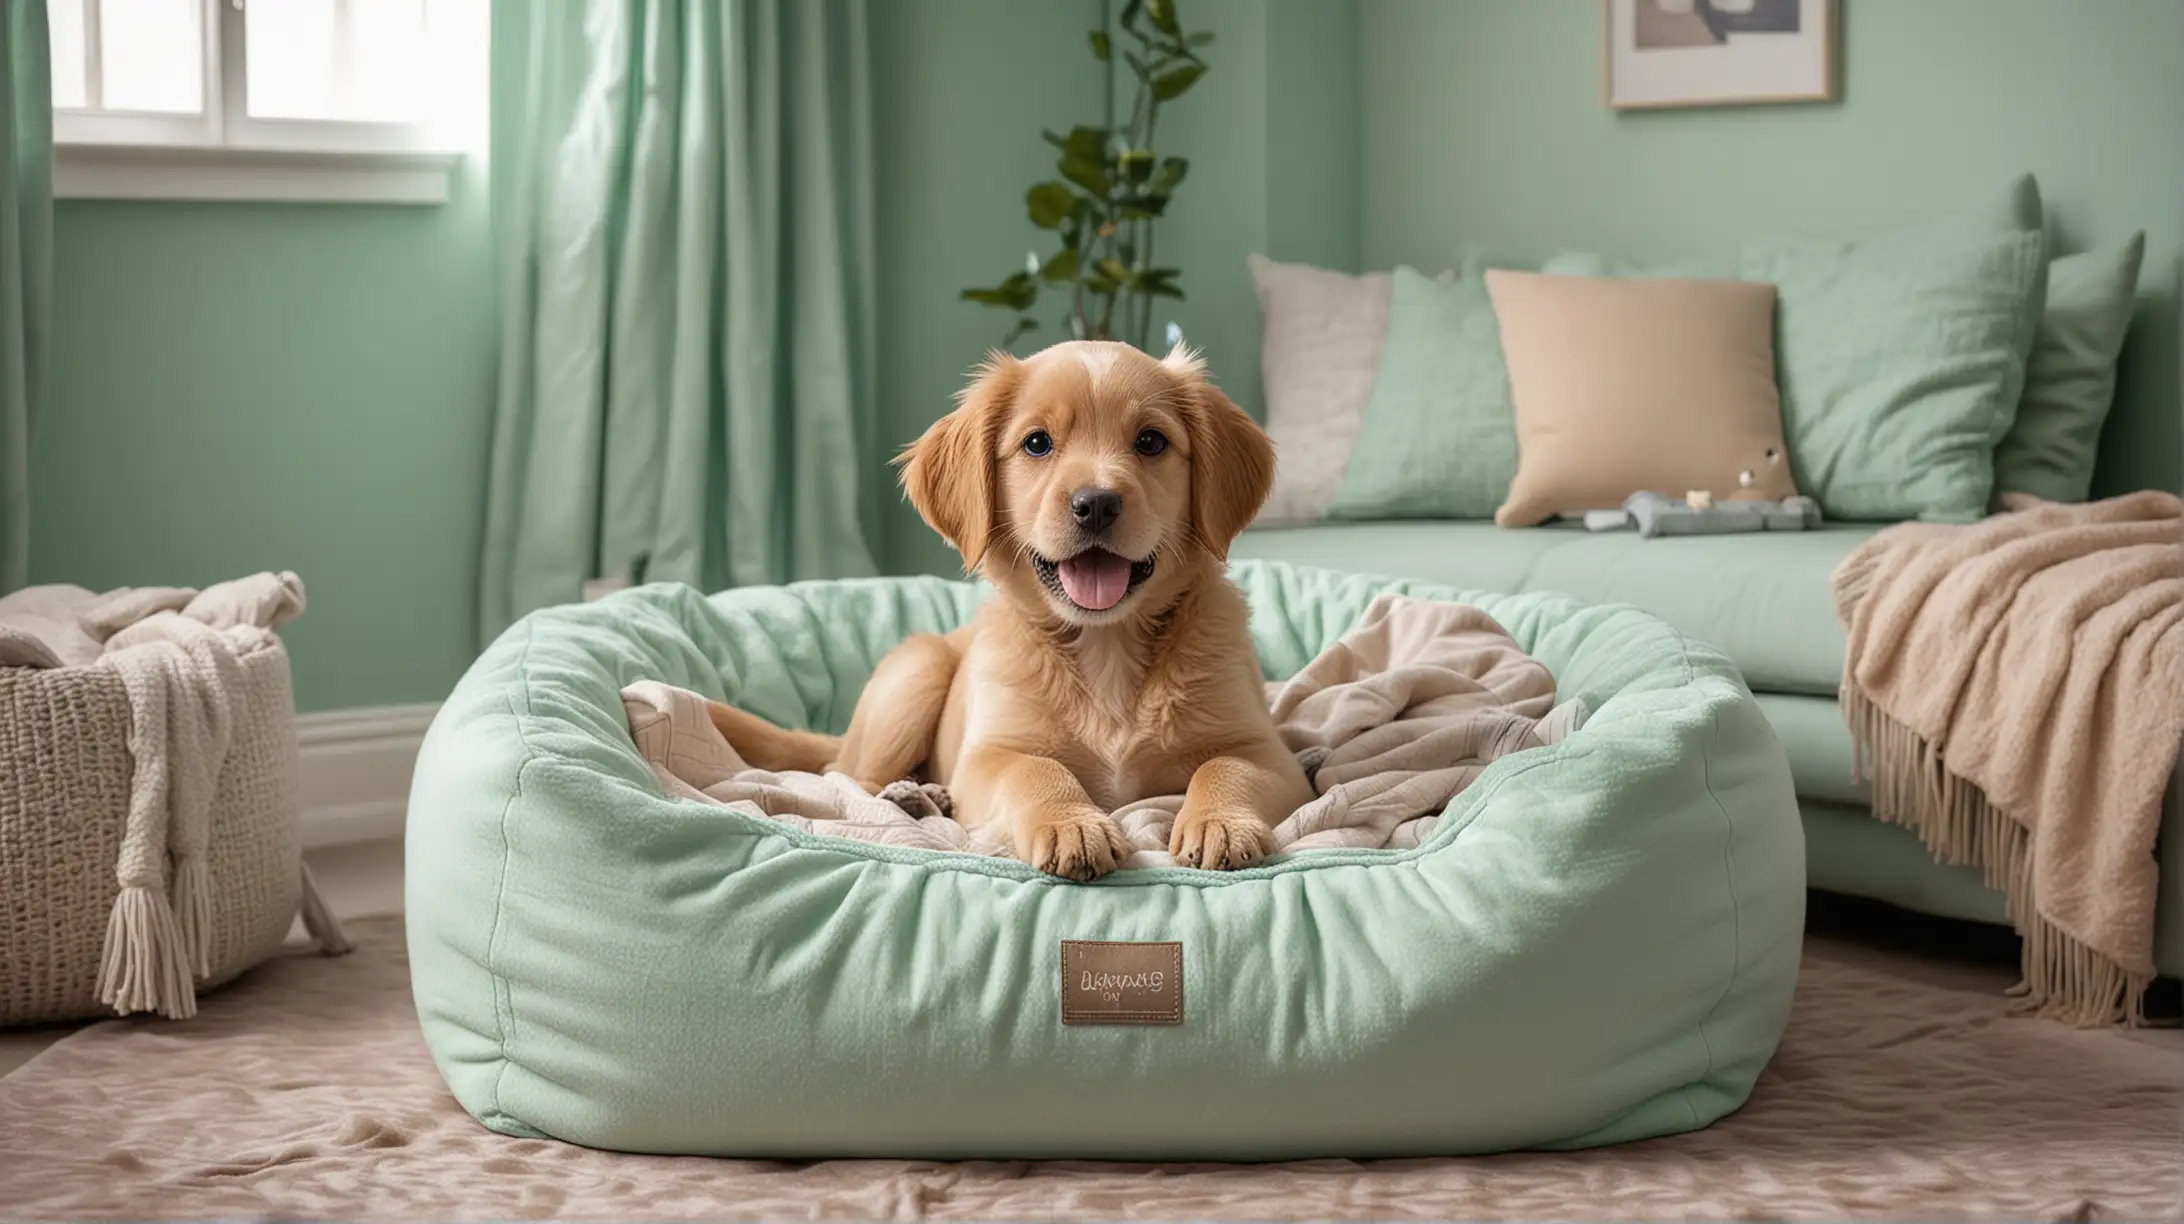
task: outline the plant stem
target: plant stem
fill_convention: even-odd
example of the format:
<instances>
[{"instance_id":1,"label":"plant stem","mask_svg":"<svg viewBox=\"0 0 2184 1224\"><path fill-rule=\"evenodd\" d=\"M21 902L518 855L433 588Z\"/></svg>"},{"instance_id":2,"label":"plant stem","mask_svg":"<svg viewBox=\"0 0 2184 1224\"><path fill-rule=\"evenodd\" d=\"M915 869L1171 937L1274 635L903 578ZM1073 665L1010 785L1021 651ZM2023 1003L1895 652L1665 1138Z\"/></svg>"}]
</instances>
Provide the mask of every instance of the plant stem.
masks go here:
<instances>
[{"instance_id":1,"label":"plant stem","mask_svg":"<svg viewBox=\"0 0 2184 1224\"><path fill-rule=\"evenodd\" d=\"M1138 297L1139 319L1137 328L1138 336L1138 347L1151 351L1147 348L1149 341L1150 317L1152 311L1152 295L1140 293ZM1144 267L1153 267L1154 232L1151 219L1142 221L1140 252Z\"/></svg>"},{"instance_id":2,"label":"plant stem","mask_svg":"<svg viewBox=\"0 0 2184 1224\"><path fill-rule=\"evenodd\" d=\"M1149 157L1153 157L1153 136L1159 108L1157 98L1151 98L1150 88L1140 85L1148 95L1142 141L1137 147L1144 149ZM1150 316L1152 312L1152 294L1140 293L1136 304L1138 308L1137 344L1140 349L1147 349L1149 341ZM1152 218L1141 220L1139 252L1142 267L1153 267L1154 233Z\"/></svg>"}]
</instances>

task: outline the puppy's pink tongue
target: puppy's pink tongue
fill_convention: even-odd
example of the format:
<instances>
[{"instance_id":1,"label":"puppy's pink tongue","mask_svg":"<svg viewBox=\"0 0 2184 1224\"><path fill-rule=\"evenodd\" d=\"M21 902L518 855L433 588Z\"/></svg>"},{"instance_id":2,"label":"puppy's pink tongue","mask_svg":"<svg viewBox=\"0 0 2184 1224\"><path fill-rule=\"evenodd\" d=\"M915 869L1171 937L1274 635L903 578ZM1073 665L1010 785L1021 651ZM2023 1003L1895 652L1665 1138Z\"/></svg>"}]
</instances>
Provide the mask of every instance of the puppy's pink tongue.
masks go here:
<instances>
[{"instance_id":1,"label":"puppy's pink tongue","mask_svg":"<svg viewBox=\"0 0 2184 1224\"><path fill-rule=\"evenodd\" d=\"M1107 610L1118 604L1127 592L1131 567L1127 560L1101 549L1092 549L1075 557L1059 562L1057 568L1065 592L1074 603L1089 610Z\"/></svg>"}]
</instances>

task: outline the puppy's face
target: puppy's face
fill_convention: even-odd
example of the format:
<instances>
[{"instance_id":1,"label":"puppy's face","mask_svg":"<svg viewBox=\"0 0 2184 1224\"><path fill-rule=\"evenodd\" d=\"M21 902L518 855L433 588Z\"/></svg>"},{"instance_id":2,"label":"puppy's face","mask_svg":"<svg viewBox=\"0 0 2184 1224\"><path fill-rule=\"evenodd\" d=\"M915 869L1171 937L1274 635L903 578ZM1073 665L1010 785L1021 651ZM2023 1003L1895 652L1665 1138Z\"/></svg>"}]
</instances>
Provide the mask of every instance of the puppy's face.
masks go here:
<instances>
[{"instance_id":1,"label":"puppy's face","mask_svg":"<svg viewBox=\"0 0 2184 1224\"><path fill-rule=\"evenodd\" d=\"M1069 342L1021 361L998 356L988 363L954 412L940 421L905 455L904 487L925 518L963 554L967 569L978 569L1016 597L1043 599L1065 622L1081 625L1113 624L1144 604L1164 605L1206 558L1224 559L1230 542L1257 511L1271 486L1274 453L1262 430L1205 379L1198 359L1180 350L1161 361L1120 343Z\"/></svg>"}]
</instances>

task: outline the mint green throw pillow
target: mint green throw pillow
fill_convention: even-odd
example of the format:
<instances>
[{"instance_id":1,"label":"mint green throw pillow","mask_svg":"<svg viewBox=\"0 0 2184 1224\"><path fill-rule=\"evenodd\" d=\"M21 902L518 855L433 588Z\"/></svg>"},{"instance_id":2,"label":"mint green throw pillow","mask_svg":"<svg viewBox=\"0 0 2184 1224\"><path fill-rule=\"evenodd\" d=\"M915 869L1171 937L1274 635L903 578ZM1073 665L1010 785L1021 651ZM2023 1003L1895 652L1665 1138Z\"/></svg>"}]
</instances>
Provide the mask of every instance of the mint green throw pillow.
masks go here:
<instances>
[{"instance_id":1,"label":"mint green throw pillow","mask_svg":"<svg viewBox=\"0 0 2184 1224\"><path fill-rule=\"evenodd\" d=\"M1466 277L1439 283L1405 266L1394 272L1389 326L1378 374L1341 488L1328 513L1333 519L1491 518L1505 497L1516 470L1518 454L1511 395L1496 317L1482 278Z\"/></svg>"},{"instance_id":2,"label":"mint green throw pillow","mask_svg":"<svg viewBox=\"0 0 2184 1224\"><path fill-rule=\"evenodd\" d=\"M1961 237L1923 228L1860 244L1777 237L1747 243L1743 261L1744 278L1778 285L1777 358L1785 431L1797 485L1835 519L1970 522L1985 514L1994 486L1994 451L2014 419L2045 291L2044 239L2032 231Z\"/></svg>"},{"instance_id":3,"label":"mint green throw pillow","mask_svg":"<svg viewBox=\"0 0 2184 1224\"><path fill-rule=\"evenodd\" d=\"M1623 257L1593 252L1565 252L1548 259L1540 270L1549 274L1607 278L1736 280L1740 278L1740 261L1736 255L1687 257L1658 263L1649 263Z\"/></svg>"},{"instance_id":4,"label":"mint green throw pillow","mask_svg":"<svg viewBox=\"0 0 2184 1224\"><path fill-rule=\"evenodd\" d=\"M2145 242L2142 231L2115 248L2059 258L2049 264L2045 307L2027 366L2026 380L2016 419L1995 455L1996 493L2025 493L2051 501L2082 502L2089 497L2101 432L2113 402L2117 384L2117 363L2132 319Z\"/></svg>"}]
</instances>

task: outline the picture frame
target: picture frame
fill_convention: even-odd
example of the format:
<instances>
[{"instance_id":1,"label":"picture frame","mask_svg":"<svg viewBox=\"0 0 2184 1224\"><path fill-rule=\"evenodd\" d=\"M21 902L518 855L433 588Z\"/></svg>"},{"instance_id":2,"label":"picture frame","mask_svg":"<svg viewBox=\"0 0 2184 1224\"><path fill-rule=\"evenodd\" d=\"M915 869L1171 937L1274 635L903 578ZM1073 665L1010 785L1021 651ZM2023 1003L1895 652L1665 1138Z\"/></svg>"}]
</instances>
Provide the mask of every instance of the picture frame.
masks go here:
<instances>
[{"instance_id":1,"label":"picture frame","mask_svg":"<svg viewBox=\"0 0 2184 1224\"><path fill-rule=\"evenodd\" d=\"M1618 111L1829 102L1837 100L1840 0L1604 0L1603 96L1607 106Z\"/></svg>"}]
</instances>

